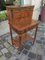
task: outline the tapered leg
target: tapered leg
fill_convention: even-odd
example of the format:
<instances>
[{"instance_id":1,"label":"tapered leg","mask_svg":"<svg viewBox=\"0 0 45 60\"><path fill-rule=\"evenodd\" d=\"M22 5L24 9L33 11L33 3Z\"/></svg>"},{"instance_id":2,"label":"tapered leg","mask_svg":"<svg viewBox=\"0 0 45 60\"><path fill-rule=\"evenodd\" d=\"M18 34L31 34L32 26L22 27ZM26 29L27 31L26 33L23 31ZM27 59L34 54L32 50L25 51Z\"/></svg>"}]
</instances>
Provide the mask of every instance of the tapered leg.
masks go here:
<instances>
[{"instance_id":1,"label":"tapered leg","mask_svg":"<svg viewBox=\"0 0 45 60\"><path fill-rule=\"evenodd\" d=\"M38 27L37 25L35 32L33 44L34 44L36 38Z\"/></svg>"},{"instance_id":2,"label":"tapered leg","mask_svg":"<svg viewBox=\"0 0 45 60\"><path fill-rule=\"evenodd\" d=\"M19 48L20 48L22 44L21 43L22 39L22 35L20 33L19 38Z\"/></svg>"},{"instance_id":3,"label":"tapered leg","mask_svg":"<svg viewBox=\"0 0 45 60\"><path fill-rule=\"evenodd\" d=\"M10 32L12 44L13 46L13 40L12 31L11 26L9 26L10 30Z\"/></svg>"}]
</instances>

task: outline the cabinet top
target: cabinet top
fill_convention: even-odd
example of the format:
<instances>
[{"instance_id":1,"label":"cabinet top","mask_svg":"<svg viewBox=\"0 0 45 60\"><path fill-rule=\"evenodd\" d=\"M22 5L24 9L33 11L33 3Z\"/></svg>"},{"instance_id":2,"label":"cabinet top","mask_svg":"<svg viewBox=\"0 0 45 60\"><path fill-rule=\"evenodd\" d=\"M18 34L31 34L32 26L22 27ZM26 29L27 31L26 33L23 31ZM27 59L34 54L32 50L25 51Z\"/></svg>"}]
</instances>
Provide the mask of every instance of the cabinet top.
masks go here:
<instances>
[{"instance_id":1,"label":"cabinet top","mask_svg":"<svg viewBox=\"0 0 45 60\"><path fill-rule=\"evenodd\" d=\"M13 6L6 6L6 8L11 8L9 9L16 8L28 8L26 7L30 8L33 8L34 6L35 5L27 6L15 6L11 5Z\"/></svg>"}]
</instances>

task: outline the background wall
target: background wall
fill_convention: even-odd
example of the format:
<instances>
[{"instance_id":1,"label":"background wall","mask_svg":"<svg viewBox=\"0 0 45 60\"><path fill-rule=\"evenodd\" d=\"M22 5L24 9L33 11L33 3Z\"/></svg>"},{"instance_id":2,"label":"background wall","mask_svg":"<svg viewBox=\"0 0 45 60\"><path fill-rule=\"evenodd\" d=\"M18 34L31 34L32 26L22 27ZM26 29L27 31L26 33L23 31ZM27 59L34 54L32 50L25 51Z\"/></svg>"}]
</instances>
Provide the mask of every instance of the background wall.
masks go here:
<instances>
[{"instance_id":1,"label":"background wall","mask_svg":"<svg viewBox=\"0 0 45 60\"><path fill-rule=\"evenodd\" d=\"M31 5L32 0L21 0L21 5Z\"/></svg>"},{"instance_id":2,"label":"background wall","mask_svg":"<svg viewBox=\"0 0 45 60\"><path fill-rule=\"evenodd\" d=\"M45 0L43 0L44 5L45 4Z\"/></svg>"},{"instance_id":3,"label":"background wall","mask_svg":"<svg viewBox=\"0 0 45 60\"><path fill-rule=\"evenodd\" d=\"M36 20L38 20L41 9L41 1L43 0L21 0L22 2L21 1L22 5L34 5L35 7L34 6L33 17L32 18Z\"/></svg>"},{"instance_id":4,"label":"background wall","mask_svg":"<svg viewBox=\"0 0 45 60\"><path fill-rule=\"evenodd\" d=\"M36 6L34 7L33 16L32 18L36 20L38 20L41 10L41 6L42 0L32 0L32 5Z\"/></svg>"},{"instance_id":5,"label":"background wall","mask_svg":"<svg viewBox=\"0 0 45 60\"><path fill-rule=\"evenodd\" d=\"M33 0L24 0L24 5L31 5L32 1Z\"/></svg>"}]
</instances>

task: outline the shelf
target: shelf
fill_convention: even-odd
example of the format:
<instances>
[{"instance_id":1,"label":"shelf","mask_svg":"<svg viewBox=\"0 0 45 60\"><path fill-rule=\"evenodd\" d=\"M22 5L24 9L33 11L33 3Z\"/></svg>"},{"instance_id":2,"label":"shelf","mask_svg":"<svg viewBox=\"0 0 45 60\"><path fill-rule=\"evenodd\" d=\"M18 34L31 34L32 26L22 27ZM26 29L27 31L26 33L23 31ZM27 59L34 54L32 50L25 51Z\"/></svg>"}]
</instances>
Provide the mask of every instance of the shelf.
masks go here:
<instances>
[{"instance_id":1,"label":"shelf","mask_svg":"<svg viewBox=\"0 0 45 60\"><path fill-rule=\"evenodd\" d=\"M21 41L20 38L18 36L13 40L13 44L17 46L15 47L19 47L20 46L20 42L21 42L21 46L24 42L31 40L31 42L34 38L33 39L31 35L30 37L30 35L25 33L25 35L24 33L21 37Z\"/></svg>"}]
</instances>

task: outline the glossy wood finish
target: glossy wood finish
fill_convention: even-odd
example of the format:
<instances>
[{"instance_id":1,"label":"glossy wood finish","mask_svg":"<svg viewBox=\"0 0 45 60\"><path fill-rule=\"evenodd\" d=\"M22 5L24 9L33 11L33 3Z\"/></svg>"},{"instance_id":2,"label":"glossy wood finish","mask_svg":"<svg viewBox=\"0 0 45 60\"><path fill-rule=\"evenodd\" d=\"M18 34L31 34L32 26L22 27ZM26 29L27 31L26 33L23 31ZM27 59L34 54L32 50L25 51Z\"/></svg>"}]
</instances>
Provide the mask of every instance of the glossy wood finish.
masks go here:
<instances>
[{"instance_id":1,"label":"glossy wood finish","mask_svg":"<svg viewBox=\"0 0 45 60\"><path fill-rule=\"evenodd\" d=\"M33 41L33 44L35 42L37 30L39 22L34 20L32 20L32 17L34 6L26 6L20 7L10 6L5 7L7 8L7 13L9 21L10 31L11 36L12 44L15 44L17 46L15 47L20 47L23 43L31 38ZM26 32L32 30L33 29L36 28L35 35L34 34L34 39L32 39L33 38L29 36ZM19 36L20 37L14 40L12 36L12 30L14 30Z\"/></svg>"}]
</instances>

